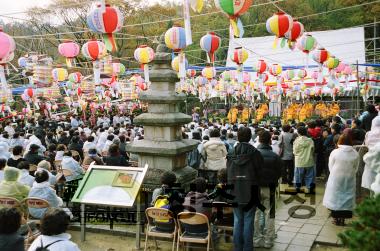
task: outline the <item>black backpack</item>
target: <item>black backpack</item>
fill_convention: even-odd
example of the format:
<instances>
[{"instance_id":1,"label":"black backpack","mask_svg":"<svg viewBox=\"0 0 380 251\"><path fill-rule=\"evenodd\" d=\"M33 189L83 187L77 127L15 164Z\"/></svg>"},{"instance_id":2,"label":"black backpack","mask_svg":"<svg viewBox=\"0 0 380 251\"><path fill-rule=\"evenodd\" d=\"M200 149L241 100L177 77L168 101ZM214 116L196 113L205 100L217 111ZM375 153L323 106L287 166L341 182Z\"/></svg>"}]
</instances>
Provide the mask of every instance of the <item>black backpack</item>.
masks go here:
<instances>
[{"instance_id":1,"label":"black backpack","mask_svg":"<svg viewBox=\"0 0 380 251\"><path fill-rule=\"evenodd\" d=\"M236 202L240 204L246 204L251 200L252 196L251 192L253 187L259 187L261 174L262 173L263 159L260 152L255 148L247 143L239 143L227 156L227 169L228 183L234 186L232 193L235 197ZM236 147L240 144L245 144L249 145L252 149L250 154L246 154L236 155ZM236 162L241 162L237 165Z\"/></svg>"},{"instance_id":2,"label":"black backpack","mask_svg":"<svg viewBox=\"0 0 380 251\"><path fill-rule=\"evenodd\" d=\"M41 243L41 246L36 248L36 250L34 251L49 251L48 247L49 247L54 244L58 242L64 241L62 240L58 240L51 243L44 247L42 242L42 238L40 239Z\"/></svg>"}]
</instances>

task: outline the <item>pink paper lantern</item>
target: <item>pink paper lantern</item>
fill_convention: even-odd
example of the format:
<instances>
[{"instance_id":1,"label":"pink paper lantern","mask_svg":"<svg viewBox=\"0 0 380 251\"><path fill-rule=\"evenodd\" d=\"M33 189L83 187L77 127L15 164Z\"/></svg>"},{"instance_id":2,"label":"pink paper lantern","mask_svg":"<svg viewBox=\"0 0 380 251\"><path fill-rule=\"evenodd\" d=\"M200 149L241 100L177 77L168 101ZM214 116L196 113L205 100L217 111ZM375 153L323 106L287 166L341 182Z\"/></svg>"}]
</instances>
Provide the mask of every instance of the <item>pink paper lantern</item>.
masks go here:
<instances>
[{"instance_id":1,"label":"pink paper lantern","mask_svg":"<svg viewBox=\"0 0 380 251\"><path fill-rule=\"evenodd\" d=\"M63 43L59 44L58 49L59 54L65 57L66 57L66 62L68 67L72 67L72 64L75 57L79 54L80 50L80 46L76 43L72 41L66 41Z\"/></svg>"},{"instance_id":2,"label":"pink paper lantern","mask_svg":"<svg viewBox=\"0 0 380 251\"><path fill-rule=\"evenodd\" d=\"M342 62L338 63L340 64L335 68L336 73L340 73L341 72L345 69L346 66L347 65Z\"/></svg>"},{"instance_id":3,"label":"pink paper lantern","mask_svg":"<svg viewBox=\"0 0 380 251\"><path fill-rule=\"evenodd\" d=\"M8 57L15 49L16 48L14 39L10 36L8 34L4 33L1 27L0 28L0 61L4 58Z\"/></svg>"},{"instance_id":4,"label":"pink paper lantern","mask_svg":"<svg viewBox=\"0 0 380 251\"><path fill-rule=\"evenodd\" d=\"M351 75L353 71L351 67L352 66L346 65L343 71L343 74L346 75Z\"/></svg>"}]
</instances>

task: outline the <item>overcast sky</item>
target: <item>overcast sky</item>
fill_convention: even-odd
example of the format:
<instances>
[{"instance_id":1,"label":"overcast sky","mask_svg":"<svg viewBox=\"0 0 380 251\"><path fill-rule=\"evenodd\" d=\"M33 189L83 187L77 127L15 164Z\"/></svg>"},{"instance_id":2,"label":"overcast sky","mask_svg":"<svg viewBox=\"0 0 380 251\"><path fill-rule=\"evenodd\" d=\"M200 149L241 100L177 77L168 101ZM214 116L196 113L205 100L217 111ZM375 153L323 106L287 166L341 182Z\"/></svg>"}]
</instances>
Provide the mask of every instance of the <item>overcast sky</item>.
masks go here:
<instances>
[{"instance_id":1,"label":"overcast sky","mask_svg":"<svg viewBox=\"0 0 380 251\"><path fill-rule=\"evenodd\" d=\"M4 15L12 14L10 16L17 18L24 18L26 14L22 13L16 14L14 13L20 12L24 12L28 10L30 8L35 6L42 7L46 6L47 5L52 1L50 0L0 0L0 15ZM9 22L13 19L2 17L0 16L0 20L1 19L6 22ZM169 0L174 2L178 2L181 0ZM151 1L155 1L159 2L161 0L149 0ZM145 1L147 0L143 0L141 1ZM98 1L93 1L96 2Z\"/></svg>"}]
</instances>

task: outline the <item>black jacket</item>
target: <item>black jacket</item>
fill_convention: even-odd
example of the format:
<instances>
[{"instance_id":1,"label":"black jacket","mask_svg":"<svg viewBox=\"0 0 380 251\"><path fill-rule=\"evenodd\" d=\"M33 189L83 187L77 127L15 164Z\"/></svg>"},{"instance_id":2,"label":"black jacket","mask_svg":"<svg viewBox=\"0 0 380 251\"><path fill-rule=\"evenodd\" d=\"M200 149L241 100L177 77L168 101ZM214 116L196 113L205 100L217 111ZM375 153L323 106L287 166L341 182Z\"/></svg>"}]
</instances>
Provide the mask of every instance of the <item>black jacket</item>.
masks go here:
<instances>
[{"instance_id":1,"label":"black jacket","mask_svg":"<svg viewBox=\"0 0 380 251\"><path fill-rule=\"evenodd\" d=\"M118 156L113 156L103 157L103 159L104 163L108 166L129 166L129 164L125 157L120 155Z\"/></svg>"},{"instance_id":2,"label":"black jacket","mask_svg":"<svg viewBox=\"0 0 380 251\"><path fill-rule=\"evenodd\" d=\"M238 203L240 205L244 205L251 204L253 199L258 199L256 198L258 191L259 182L261 175L261 169L263 165L263 158L258 150L253 146L248 143L238 143L230 152L227 156L227 170L228 184L233 185L231 193L235 198L234 202Z\"/></svg>"},{"instance_id":3,"label":"black jacket","mask_svg":"<svg viewBox=\"0 0 380 251\"><path fill-rule=\"evenodd\" d=\"M277 154L272 151L272 147L269 145L263 144L259 144L261 145L258 145L257 149L261 154L264 160L264 163L261 170L260 182L260 186L265 187L263 186L270 187L276 187L278 183L278 179L280 178L281 174L281 170L283 166L282 160L281 159Z\"/></svg>"},{"instance_id":4,"label":"black jacket","mask_svg":"<svg viewBox=\"0 0 380 251\"><path fill-rule=\"evenodd\" d=\"M44 157L40 155L37 154L39 153L32 153L29 151L24 157L24 158L27 162L31 164L38 165L39 162L46 159L44 158L46 157Z\"/></svg>"},{"instance_id":5,"label":"black jacket","mask_svg":"<svg viewBox=\"0 0 380 251\"><path fill-rule=\"evenodd\" d=\"M362 127L366 132L367 130L367 132L371 130L372 122L372 120L379 114L375 113L370 113L366 115L363 119L362 123Z\"/></svg>"},{"instance_id":6,"label":"black jacket","mask_svg":"<svg viewBox=\"0 0 380 251\"><path fill-rule=\"evenodd\" d=\"M0 234L0 250L3 251L24 251L24 237L16 233L14 234L8 234L10 235L4 234Z\"/></svg>"}]
</instances>

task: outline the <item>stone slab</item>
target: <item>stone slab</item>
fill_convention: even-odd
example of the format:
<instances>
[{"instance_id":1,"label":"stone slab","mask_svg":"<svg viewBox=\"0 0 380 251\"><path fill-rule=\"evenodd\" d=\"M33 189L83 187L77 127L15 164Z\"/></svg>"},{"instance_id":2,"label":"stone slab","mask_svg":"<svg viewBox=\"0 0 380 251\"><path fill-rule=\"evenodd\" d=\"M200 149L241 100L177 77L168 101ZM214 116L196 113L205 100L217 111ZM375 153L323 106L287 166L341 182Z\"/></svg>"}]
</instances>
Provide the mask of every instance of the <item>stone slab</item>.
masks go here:
<instances>
[{"instance_id":1,"label":"stone slab","mask_svg":"<svg viewBox=\"0 0 380 251\"><path fill-rule=\"evenodd\" d=\"M145 140L136 141L128 145L127 146L126 150L133 153L150 155L161 156L176 156L190 151L195 148L198 143L194 140L184 140L168 142L160 141L154 141L143 139Z\"/></svg>"},{"instance_id":2,"label":"stone slab","mask_svg":"<svg viewBox=\"0 0 380 251\"><path fill-rule=\"evenodd\" d=\"M307 223L303 225L299 232L301 233L310 234L316 235L321 231L322 227L323 226L319 225L308 224Z\"/></svg>"},{"instance_id":3,"label":"stone slab","mask_svg":"<svg viewBox=\"0 0 380 251\"><path fill-rule=\"evenodd\" d=\"M280 243L287 244L291 243L292 239L296 236L296 233L290 232L288 232L282 231L281 230L277 232L277 238L275 240L276 243Z\"/></svg>"},{"instance_id":4,"label":"stone slab","mask_svg":"<svg viewBox=\"0 0 380 251\"><path fill-rule=\"evenodd\" d=\"M298 245L291 244L291 246L290 244L286 250L287 251L310 251L311 249L311 247L302 246Z\"/></svg>"},{"instance_id":5,"label":"stone slab","mask_svg":"<svg viewBox=\"0 0 380 251\"><path fill-rule=\"evenodd\" d=\"M134 123L139 125L160 126L173 126L182 125L191 122L192 120L191 116L181 113L177 112L179 113L144 113L140 115L134 119Z\"/></svg>"},{"instance_id":6,"label":"stone slab","mask_svg":"<svg viewBox=\"0 0 380 251\"><path fill-rule=\"evenodd\" d=\"M303 246L310 247L313 245L315 238L316 240L316 235L306 234L301 233L297 233L295 237L292 239L291 244Z\"/></svg>"}]
</instances>

